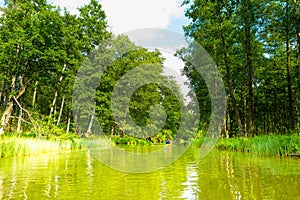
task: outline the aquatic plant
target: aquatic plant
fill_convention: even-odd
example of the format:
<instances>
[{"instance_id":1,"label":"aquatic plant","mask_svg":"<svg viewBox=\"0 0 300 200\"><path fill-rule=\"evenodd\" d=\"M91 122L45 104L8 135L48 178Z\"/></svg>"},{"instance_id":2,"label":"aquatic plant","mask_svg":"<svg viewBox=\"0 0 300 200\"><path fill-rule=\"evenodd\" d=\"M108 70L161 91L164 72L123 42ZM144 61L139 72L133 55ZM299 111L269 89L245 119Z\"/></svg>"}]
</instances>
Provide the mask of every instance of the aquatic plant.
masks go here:
<instances>
[{"instance_id":1,"label":"aquatic plant","mask_svg":"<svg viewBox=\"0 0 300 200\"><path fill-rule=\"evenodd\" d=\"M80 149L84 147L84 146L81 139L67 140L55 140L39 138L28 138L12 136L8 137L9 136L5 136L0 138L0 158L4 157L21 156L25 156L41 154L48 153L58 153L62 151L72 150L76 149Z\"/></svg>"},{"instance_id":2,"label":"aquatic plant","mask_svg":"<svg viewBox=\"0 0 300 200\"><path fill-rule=\"evenodd\" d=\"M257 136L250 138L228 138L230 139L221 138L217 143L215 147L220 150L229 150L254 153L259 155L278 156L288 156L294 153L299 153L300 147L300 137L297 135L264 135L262 136Z\"/></svg>"}]
</instances>

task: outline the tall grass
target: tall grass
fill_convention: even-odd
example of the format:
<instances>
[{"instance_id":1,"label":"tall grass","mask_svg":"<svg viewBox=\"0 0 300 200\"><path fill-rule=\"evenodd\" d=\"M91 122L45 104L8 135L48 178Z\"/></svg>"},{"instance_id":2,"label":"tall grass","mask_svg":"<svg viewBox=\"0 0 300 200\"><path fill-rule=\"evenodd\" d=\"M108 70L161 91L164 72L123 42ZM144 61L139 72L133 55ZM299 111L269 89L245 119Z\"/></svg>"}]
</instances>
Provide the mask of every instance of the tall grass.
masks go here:
<instances>
[{"instance_id":1,"label":"tall grass","mask_svg":"<svg viewBox=\"0 0 300 200\"><path fill-rule=\"evenodd\" d=\"M270 135L265 135L263 136L258 136L251 138L232 138L226 139L222 138L217 142L216 147L218 149L222 149L231 150L235 151L248 152L260 155L277 156L288 156L292 153L300 153L300 135L276 135L278 136Z\"/></svg>"},{"instance_id":2,"label":"tall grass","mask_svg":"<svg viewBox=\"0 0 300 200\"><path fill-rule=\"evenodd\" d=\"M4 137L0 138L0 158L6 157L19 156L25 156L41 154L48 153L57 153L61 151L65 151L75 149L79 149L83 147L83 143L80 139L72 140L51 140L36 138L25 138L13 136L11 137Z\"/></svg>"}]
</instances>

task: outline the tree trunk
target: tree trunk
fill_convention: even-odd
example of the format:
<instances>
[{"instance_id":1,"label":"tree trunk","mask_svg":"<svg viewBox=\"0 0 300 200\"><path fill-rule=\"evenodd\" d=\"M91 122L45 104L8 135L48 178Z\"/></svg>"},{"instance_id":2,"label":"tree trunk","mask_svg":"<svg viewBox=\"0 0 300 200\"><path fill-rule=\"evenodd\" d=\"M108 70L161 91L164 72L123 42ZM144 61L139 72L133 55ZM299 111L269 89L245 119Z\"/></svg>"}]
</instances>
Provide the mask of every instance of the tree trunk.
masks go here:
<instances>
[{"instance_id":1,"label":"tree trunk","mask_svg":"<svg viewBox=\"0 0 300 200\"><path fill-rule=\"evenodd\" d=\"M254 96L252 82L253 73L252 68L251 48L250 36L250 28L245 30L248 33L246 39L247 58L247 65L248 77L247 81L248 87L248 105L248 113L249 133L252 138L254 135L254 127L255 129L254 120Z\"/></svg>"},{"instance_id":2,"label":"tree trunk","mask_svg":"<svg viewBox=\"0 0 300 200\"><path fill-rule=\"evenodd\" d=\"M11 118L11 112L12 114L14 104L12 96L10 96L8 100L8 103L4 112L2 115L1 120L0 134L1 136L4 132L9 122L10 116ZM11 88L12 92L13 91L15 87L16 76L14 74L12 77Z\"/></svg>"},{"instance_id":3,"label":"tree trunk","mask_svg":"<svg viewBox=\"0 0 300 200\"><path fill-rule=\"evenodd\" d=\"M32 102L32 106L33 108L35 104L37 91L38 81L37 82L36 80L33 94Z\"/></svg>"},{"instance_id":4,"label":"tree trunk","mask_svg":"<svg viewBox=\"0 0 300 200\"><path fill-rule=\"evenodd\" d=\"M12 97L10 93L9 95L8 99L8 103L4 112L2 115L1 119L0 134L1 135L3 134L8 125L9 121L10 118L13 110L14 102ZM12 74L11 85L10 91L11 93L15 91L16 74ZM20 49L20 47L21 46L17 45L16 52L16 58L18 58ZM14 63L16 69L16 62L15 64Z\"/></svg>"},{"instance_id":5,"label":"tree trunk","mask_svg":"<svg viewBox=\"0 0 300 200\"><path fill-rule=\"evenodd\" d=\"M277 103L277 92L276 83L275 81L274 94L274 131L276 132L278 124L278 118Z\"/></svg>"},{"instance_id":6,"label":"tree trunk","mask_svg":"<svg viewBox=\"0 0 300 200\"><path fill-rule=\"evenodd\" d=\"M1 83L0 97L0 102L2 102L4 103L4 101L1 101L3 94L4 94L5 82L3 79ZM0 103L1 106L2 103Z\"/></svg>"},{"instance_id":7,"label":"tree trunk","mask_svg":"<svg viewBox=\"0 0 300 200\"><path fill-rule=\"evenodd\" d=\"M294 9L296 25L297 43L298 51L296 57L296 77L297 87L296 103L297 124L297 127L299 130L300 126L300 120L299 105L300 87L300 79L299 75L300 61L300 20L299 11L297 5L297 0L293 0L294 5Z\"/></svg>"},{"instance_id":8,"label":"tree trunk","mask_svg":"<svg viewBox=\"0 0 300 200\"><path fill-rule=\"evenodd\" d=\"M52 114L54 111L57 100L58 94L58 89L56 89L52 103L49 115L49 120L51 120ZM58 84L60 84L63 78L63 76L60 76ZM63 66L62 72L64 72L66 68L66 64L64 64L64 68Z\"/></svg>"},{"instance_id":9,"label":"tree trunk","mask_svg":"<svg viewBox=\"0 0 300 200\"><path fill-rule=\"evenodd\" d=\"M9 120L11 116L11 114L13 110L13 105L14 107L13 101L14 100L10 99L6 108L2 116L1 120L0 135L2 135L7 127L8 123L9 125Z\"/></svg>"},{"instance_id":10,"label":"tree trunk","mask_svg":"<svg viewBox=\"0 0 300 200\"><path fill-rule=\"evenodd\" d=\"M57 105L55 103L54 108L54 110L53 115L56 116L57 110Z\"/></svg>"},{"instance_id":11,"label":"tree trunk","mask_svg":"<svg viewBox=\"0 0 300 200\"><path fill-rule=\"evenodd\" d=\"M49 119L50 121L52 117L52 113L54 112L54 107L55 107L58 95L58 91L56 91L54 95L53 101L52 102L50 111L49 115ZM50 122L49 120L48 122Z\"/></svg>"},{"instance_id":12,"label":"tree trunk","mask_svg":"<svg viewBox=\"0 0 300 200\"><path fill-rule=\"evenodd\" d=\"M284 121L282 123L283 125L287 125L285 124L288 123L287 110L286 99L286 95L284 95L284 102L283 100L284 104L284 113L283 111L284 115Z\"/></svg>"},{"instance_id":13,"label":"tree trunk","mask_svg":"<svg viewBox=\"0 0 300 200\"><path fill-rule=\"evenodd\" d=\"M222 44L223 48L224 60L226 68L226 73L227 81L229 89L229 91L232 102L235 112L235 113L237 120L241 136L244 137L245 135L244 130L240 116L240 112L237 106L236 99L235 99L233 86L230 72L228 59L227 56L227 50L224 35L221 33ZM221 24L221 30L222 28L222 22Z\"/></svg>"},{"instance_id":14,"label":"tree trunk","mask_svg":"<svg viewBox=\"0 0 300 200\"><path fill-rule=\"evenodd\" d=\"M66 132L68 134L70 129L71 117L71 112L69 112L68 117L67 127Z\"/></svg>"},{"instance_id":15,"label":"tree trunk","mask_svg":"<svg viewBox=\"0 0 300 200\"><path fill-rule=\"evenodd\" d=\"M289 36L290 31L289 28L289 0L286 0L286 12L287 20L285 29L286 33L286 61L287 81L288 92L289 106L289 122L291 130L295 129L294 128L293 110L293 101L291 83L290 66L290 50L289 46L290 44L289 39L290 41Z\"/></svg>"},{"instance_id":16,"label":"tree trunk","mask_svg":"<svg viewBox=\"0 0 300 200\"><path fill-rule=\"evenodd\" d=\"M110 138L111 140L114 135L114 128L116 125L117 124L113 124L111 130Z\"/></svg>"},{"instance_id":17,"label":"tree trunk","mask_svg":"<svg viewBox=\"0 0 300 200\"><path fill-rule=\"evenodd\" d=\"M243 0L243 17L244 21L245 43L246 56L247 66L247 71L248 75L247 79L248 93L248 118L249 134L252 138L254 135L255 126L254 121L254 100L253 85L252 87L253 81L252 82L253 77L252 60L252 54L251 47L252 49L251 40L251 25L249 11L249 3L247 0Z\"/></svg>"},{"instance_id":18,"label":"tree trunk","mask_svg":"<svg viewBox=\"0 0 300 200\"><path fill-rule=\"evenodd\" d=\"M26 87L23 83L24 83L24 79L26 75L25 71L24 73L23 71L22 76L17 76L17 74L12 73L11 76L12 76L11 80L11 84L10 89L8 96L8 103L4 112L2 115L1 119L0 130L0 135L3 134L8 125L13 111L14 103L14 99L16 100L18 99L25 93ZM17 45L16 52L16 58L18 58L19 57L20 47L21 46ZM16 83L17 77L20 77L19 84L17 87L19 87L19 90L16 90ZM16 69L17 69L17 62L15 62L13 68ZM33 77L32 77L27 80L27 84L31 81ZM28 66L28 62L27 60L24 66L26 68L27 64Z\"/></svg>"},{"instance_id":19,"label":"tree trunk","mask_svg":"<svg viewBox=\"0 0 300 200\"><path fill-rule=\"evenodd\" d=\"M93 108L93 110L89 124L86 134L87 137L91 135L92 131L92 126L94 118L95 112L95 108Z\"/></svg>"},{"instance_id":20,"label":"tree trunk","mask_svg":"<svg viewBox=\"0 0 300 200\"><path fill-rule=\"evenodd\" d=\"M226 138L229 138L230 137L229 133L230 123L229 106L228 96L226 94L226 103L227 101L226 105L226 109L225 116L226 114L225 121L225 130L224 130Z\"/></svg>"},{"instance_id":21,"label":"tree trunk","mask_svg":"<svg viewBox=\"0 0 300 200\"><path fill-rule=\"evenodd\" d=\"M300 119L299 106L298 108L299 100L297 95L296 101L295 105L296 103L295 107L297 120L296 129L300 129Z\"/></svg>"},{"instance_id":22,"label":"tree trunk","mask_svg":"<svg viewBox=\"0 0 300 200\"><path fill-rule=\"evenodd\" d=\"M77 110L76 115L76 121L75 119L76 125L75 124L76 127L76 133L79 134L80 134L81 130L80 129L80 124L81 110L79 110L81 109Z\"/></svg>"},{"instance_id":23,"label":"tree trunk","mask_svg":"<svg viewBox=\"0 0 300 200\"><path fill-rule=\"evenodd\" d=\"M299 68L300 62L300 20L299 11L297 5L297 0L293 0L294 4L295 18L296 23L294 24L296 24L297 42L298 49L297 58L297 68Z\"/></svg>"},{"instance_id":24,"label":"tree trunk","mask_svg":"<svg viewBox=\"0 0 300 200\"><path fill-rule=\"evenodd\" d=\"M64 95L61 103L61 105L60 110L57 122L57 127L59 125L61 118L63 110L65 98L65 97Z\"/></svg>"},{"instance_id":25,"label":"tree trunk","mask_svg":"<svg viewBox=\"0 0 300 200\"><path fill-rule=\"evenodd\" d=\"M245 82L244 87L243 98L240 99L243 99L243 108L244 120L243 124L244 122L244 130L246 131L248 127L248 122L247 118L248 120L247 105L247 98L248 100L247 93L247 86ZM245 133L246 135L246 137L248 137L247 132Z\"/></svg>"},{"instance_id":26,"label":"tree trunk","mask_svg":"<svg viewBox=\"0 0 300 200\"><path fill-rule=\"evenodd\" d=\"M21 130L22 117L23 111L20 107L19 112L18 123L17 128L17 132L20 132Z\"/></svg>"},{"instance_id":27,"label":"tree trunk","mask_svg":"<svg viewBox=\"0 0 300 200\"><path fill-rule=\"evenodd\" d=\"M267 123L266 128L266 132L270 132L270 130L272 130L270 126L271 122L271 117L270 110L271 110L268 101L269 103L269 95L267 92L265 98L266 99L265 102L266 102L266 106L265 106L267 110L267 114L266 125Z\"/></svg>"},{"instance_id":28,"label":"tree trunk","mask_svg":"<svg viewBox=\"0 0 300 200\"><path fill-rule=\"evenodd\" d=\"M266 133L266 108L267 110L266 106L263 106L263 132ZM264 94L264 102L266 102L266 98Z\"/></svg>"}]
</instances>

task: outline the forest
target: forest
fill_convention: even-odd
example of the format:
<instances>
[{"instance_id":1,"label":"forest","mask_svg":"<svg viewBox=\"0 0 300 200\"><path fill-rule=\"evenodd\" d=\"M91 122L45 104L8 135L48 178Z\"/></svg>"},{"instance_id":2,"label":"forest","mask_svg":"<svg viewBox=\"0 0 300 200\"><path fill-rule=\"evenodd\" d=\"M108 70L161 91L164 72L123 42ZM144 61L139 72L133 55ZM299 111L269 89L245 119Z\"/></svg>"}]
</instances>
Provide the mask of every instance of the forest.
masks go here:
<instances>
[{"instance_id":1,"label":"forest","mask_svg":"<svg viewBox=\"0 0 300 200\"><path fill-rule=\"evenodd\" d=\"M236 1L232 0L216 1L197 0L193 1L186 0L182 3L189 6L185 14L192 22L184 27L186 36L191 37L205 48L214 60L223 77L227 95L226 99L227 103L224 136L229 137L238 135L242 137L267 134L287 134L299 131L299 97L300 83L299 79L300 39L300 32L299 1L295 0L275 1L262 0L258 1L246 0ZM207 91L199 74L193 72L193 67L187 64L184 71L195 86L195 91L199 94ZM209 99L202 95L201 101L209 103ZM209 107L202 107L203 112L209 114ZM207 123L204 118L203 123Z\"/></svg>"},{"instance_id":2,"label":"forest","mask_svg":"<svg viewBox=\"0 0 300 200\"><path fill-rule=\"evenodd\" d=\"M83 130L80 124L92 124L97 119L105 135L123 137L125 133L112 118L110 101L113 88L124 74L138 65L144 64L156 66L158 73L162 71L164 59L159 51L149 51L142 47L137 46L126 37L121 35L115 36L109 30L105 13L102 9L101 4L94 0L79 9L79 15L73 15L65 9L53 6L45 0L5 0L5 6L1 7L0 28L0 135L13 132L39 136L55 135L53 136L92 134L94 130L89 125ZM188 6L185 15L190 19L190 23L183 26L185 36L201 44L213 59L222 76L226 91L226 115L222 137L252 137L258 135L298 133L300 128L300 81L299 77L300 53L300 18L299 13L300 3L296 0L225 0L219 1L197 0L193 1L185 0L181 6ZM173 138L180 125L180 102L170 89L154 84L147 84L135 92L130 103L130 113L137 125L146 125L149 121L148 111L152 104L161 104L165 109L168 117L159 137ZM94 61L95 65L109 65L101 76L95 97L97 104L95 109L77 110L76 114L72 114L72 97L77 74L85 59ZM197 96L201 113L199 129L205 131L209 123L211 111L210 99L205 82L189 63L185 63L182 73L187 76ZM193 49L179 49L176 55L184 61L193 54ZM83 102L89 95L80 97ZM88 80L80 80L87 82L96 77L92 77ZM172 82L172 77L164 77Z\"/></svg>"},{"instance_id":3,"label":"forest","mask_svg":"<svg viewBox=\"0 0 300 200\"><path fill-rule=\"evenodd\" d=\"M78 5L84 1L71 0L63 1L68 9L55 6L54 0L0 0L0 199L190 199L294 199L300 196L300 9L300 0L91 0L74 12L71 5ZM182 33L155 27L149 28L158 32L136 31L138 36L152 37L152 48L138 42L127 33L116 35L110 22L113 11L104 6L108 2L116 10L121 24L125 18L124 14L135 16L144 23L145 18L158 18L159 9L173 14L174 5L184 9L180 11L189 21L185 23L172 14L170 24L182 23ZM181 69L176 75L165 73L165 69L174 70ZM167 53L178 61L178 66L168 60ZM186 40L186 45L177 48L180 39ZM157 22L163 24L163 17ZM152 12L151 5L158 13ZM166 37L161 32L171 34ZM178 77L185 81L178 81Z\"/></svg>"}]
</instances>

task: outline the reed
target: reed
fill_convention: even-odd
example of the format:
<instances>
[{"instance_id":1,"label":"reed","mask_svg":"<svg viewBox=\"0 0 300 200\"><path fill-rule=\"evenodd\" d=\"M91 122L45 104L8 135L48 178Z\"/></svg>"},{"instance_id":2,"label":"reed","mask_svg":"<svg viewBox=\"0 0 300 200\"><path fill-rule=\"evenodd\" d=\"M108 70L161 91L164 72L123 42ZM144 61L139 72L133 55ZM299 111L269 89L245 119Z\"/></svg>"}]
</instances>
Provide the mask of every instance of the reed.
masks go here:
<instances>
[{"instance_id":1,"label":"reed","mask_svg":"<svg viewBox=\"0 0 300 200\"><path fill-rule=\"evenodd\" d=\"M252 138L230 138L228 139L222 138L216 143L216 148L222 150L230 150L244 152L248 152L260 155L275 156L288 156L294 153L300 153L300 135L264 135L262 136L256 136Z\"/></svg>"},{"instance_id":2,"label":"reed","mask_svg":"<svg viewBox=\"0 0 300 200\"><path fill-rule=\"evenodd\" d=\"M62 151L66 151L70 150L79 149L83 148L84 146L81 140L80 139L70 140L50 140L38 138L25 138L13 136L11 137L4 137L0 138L0 158L6 157L19 156L27 156L40 154L51 153L58 153Z\"/></svg>"}]
</instances>

